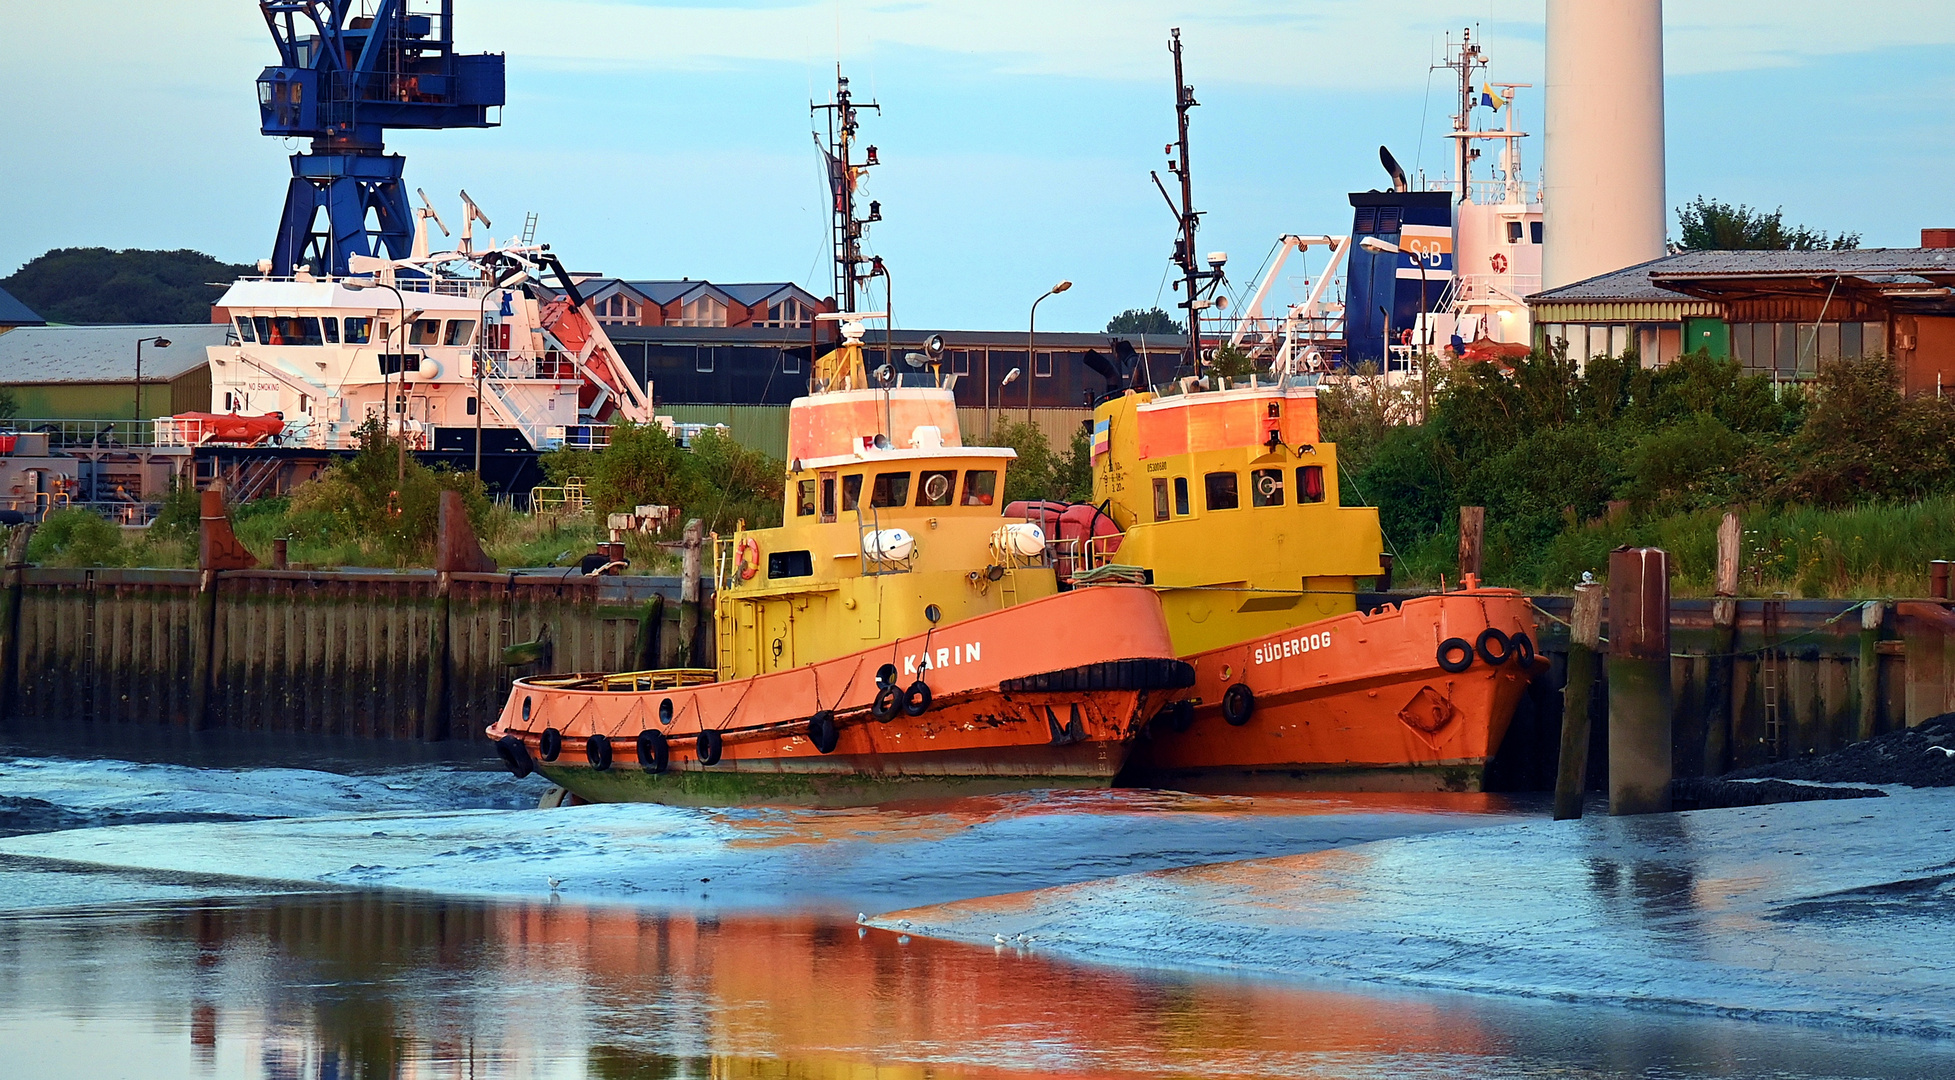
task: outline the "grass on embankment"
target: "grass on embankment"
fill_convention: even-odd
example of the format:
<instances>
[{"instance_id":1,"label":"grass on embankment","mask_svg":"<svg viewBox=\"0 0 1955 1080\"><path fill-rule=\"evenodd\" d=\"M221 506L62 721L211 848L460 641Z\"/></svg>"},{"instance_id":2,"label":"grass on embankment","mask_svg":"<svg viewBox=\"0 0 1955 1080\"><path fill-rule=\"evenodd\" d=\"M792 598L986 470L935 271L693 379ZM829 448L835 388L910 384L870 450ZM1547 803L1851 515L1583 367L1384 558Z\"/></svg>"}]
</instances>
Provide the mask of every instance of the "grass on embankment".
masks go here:
<instances>
[{"instance_id":1,"label":"grass on embankment","mask_svg":"<svg viewBox=\"0 0 1955 1080\"><path fill-rule=\"evenodd\" d=\"M1940 497L1905 505L1872 505L1834 510L1799 507L1742 510L1741 595L1853 598L1927 595L1928 561L1955 557L1955 497ZM1664 517L1596 522L1563 532L1550 541L1534 567L1505 567L1489 552L1487 584L1566 593L1586 570L1605 580L1610 549L1623 545L1660 547L1672 555L1674 595L1711 595L1721 511L1710 510ZM1394 582L1402 586L1436 587L1443 573L1449 585L1457 582L1457 530L1437 534L1399 551Z\"/></svg>"}]
</instances>

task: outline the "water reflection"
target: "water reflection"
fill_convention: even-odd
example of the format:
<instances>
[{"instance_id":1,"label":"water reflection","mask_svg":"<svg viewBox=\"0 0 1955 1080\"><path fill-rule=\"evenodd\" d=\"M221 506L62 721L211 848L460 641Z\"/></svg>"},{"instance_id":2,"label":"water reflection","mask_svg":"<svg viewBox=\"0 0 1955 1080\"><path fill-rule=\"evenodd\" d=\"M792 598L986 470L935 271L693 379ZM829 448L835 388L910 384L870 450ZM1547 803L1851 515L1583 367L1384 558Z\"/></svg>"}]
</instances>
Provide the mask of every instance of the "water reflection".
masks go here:
<instances>
[{"instance_id":1,"label":"water reflection","mask_svg":"<svg viewBox=\"0 0 1955 1080\"><path fill-rule=\"evenodd\" d=\"M1443 995L1384 994L1077 966L1007 947L980 948L898 937L815 916L749 917L675 916L574 904L489 904L374 894L334 894L0 920L0 1036L10 1048L9 1075L51 1077L112 1075L282 1078L677 1077L1582 1076L1935 1076L1955 1072L1955 1049L1919 1041Z\"/></svg>"}]
</instances>

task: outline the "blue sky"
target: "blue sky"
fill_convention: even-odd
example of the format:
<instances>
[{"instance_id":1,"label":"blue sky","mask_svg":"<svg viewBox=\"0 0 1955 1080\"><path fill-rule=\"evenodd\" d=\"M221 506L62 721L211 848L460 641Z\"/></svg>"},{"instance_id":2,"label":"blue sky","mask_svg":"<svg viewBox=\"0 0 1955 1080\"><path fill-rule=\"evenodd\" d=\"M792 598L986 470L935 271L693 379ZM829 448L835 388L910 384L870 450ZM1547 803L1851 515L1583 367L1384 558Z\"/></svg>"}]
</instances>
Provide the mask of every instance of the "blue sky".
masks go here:
<instances>
[{"instance_id":1,"label":"blue sky","mask_svg":"<svg viewBox=\"0 0 1955 1080\"><path fill-rule=\"evenodd\" d=\"M1378 186L1377 144L1437 174L1450 107L1442 77L1427 79L1446 33L1476 25L1499 80L1536 83L1520 100L1523 129L1541 126L1542 0L1211 0L1207 2L750 2L689 5L648 0L456 0L462 48L508 53L509 100L500 129L395 134L388 146L408 156L408 175L456 225L458 188L466 187L507 236L534 210L541 232L573 267L624 276L797 281L828 292L823 194L806 106L830 91L837 54L857 87L885 105L864 127L885 161L866 187L886 214L870 239L892 268L899 326L1017 327L1032 299L1062 276L1077 286L1040 306L1042 327L1092 330L1119 309L1161 302L1174 222L1147 177L1174 131L1167 28L1181 26L1197 98L1192 141L1203 250L1229 250L1233 283L1244 289L1278 234L1348 228L1345 191ZM184 0L168 4L5 2L0 37L0 277L50 246L191 247L237 262L267 255L289 171L283 145L258 134L252 79L276 54L250 0ZM1860 231L1869 245L1914 245L1923 226L1955 226L1949 176L1955 175L1955 3L1890 0L1858 5L1795 0L1702 0L1666 10L1669 205L1699 194L1785 209L1789 220L1831 231ZM1537 138L1525 148L1530 175L1541 162Z\"/></svg>"}]
</instances>

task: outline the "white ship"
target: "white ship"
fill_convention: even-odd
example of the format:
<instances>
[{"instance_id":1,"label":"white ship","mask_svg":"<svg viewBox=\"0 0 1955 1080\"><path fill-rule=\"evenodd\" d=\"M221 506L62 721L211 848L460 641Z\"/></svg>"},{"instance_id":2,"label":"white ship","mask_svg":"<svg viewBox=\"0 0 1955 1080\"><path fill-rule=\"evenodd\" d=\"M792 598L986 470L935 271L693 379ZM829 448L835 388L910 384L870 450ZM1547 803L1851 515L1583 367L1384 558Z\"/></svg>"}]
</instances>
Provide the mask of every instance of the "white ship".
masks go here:
<instances>
[{"instance_id":1,"label":"white ship","mask_svg":"<svg viewBox=\"0 0 1955 1080\"><path fill-rule=\"evenodd\" d=\"M565 446L605 446L611 421L621 417L642 423L654 422L649 394L620 360L593 310L547 245L515 241L474 249L472 226L489 221L464 193L465 223L456 249L429 253L429 225L446 230L430 206L421 211L412 255L397 261L354 255L349 277L273 276L267 261L259 275L234 282L217 304L232 324L237 342L208 348L212 379L212 410L156 420L158 445L231 445L335 451L356 450L362 426L375 419L414 450L456 454L528 454Z\"/></svg>"}]
</instances>

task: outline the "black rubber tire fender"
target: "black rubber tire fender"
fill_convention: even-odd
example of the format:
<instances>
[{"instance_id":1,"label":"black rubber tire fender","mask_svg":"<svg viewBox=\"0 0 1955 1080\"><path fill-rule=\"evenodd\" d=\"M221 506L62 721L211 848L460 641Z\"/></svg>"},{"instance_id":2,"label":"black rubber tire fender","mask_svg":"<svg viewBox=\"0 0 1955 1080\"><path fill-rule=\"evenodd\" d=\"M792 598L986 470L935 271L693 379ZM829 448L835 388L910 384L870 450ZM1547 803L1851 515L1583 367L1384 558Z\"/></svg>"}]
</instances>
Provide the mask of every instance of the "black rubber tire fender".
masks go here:
<instances>
[{"instance_id":1,"label":"black rubber tire fender","mask_svg":"<svg viewBox=\"0 0 1955 1080\"><path fill-rule=\"evenodd\" d=\"M613 759L613 749L609 738L602 734L593 734L586 741L585 752L587 761L594 770L602 772L610 769Z\"/></svg>"},{"instance_id":2,"label":"black rubber tire fender","mask_svg":"<svg viewBox=\"0 0 1955 1080\"><path fill-rule=\"evenodd\" d=\"M641 767L650 773L657 774L665 772L669 763L669 744L665 734L656 730L643 730L638 736L636 742L637 759Z\"/></svg>"},{"instance_id":3,"label":"black rubber tire fender","mask_svg":"<svg viewBox=\"0 0 1955 1080\"><path fill-rule=\"evenodd\" d=\"M1471 665L1475 655L1473 646L1463 638L1453 637L1441 642L1436 651L1436 659L1439 666L1446 672L1456 674L1466 671ZM1457 660L1448 658L1457 655Z\"/></svg>"},{"instance_id":4,"label":"black rubber tire fender","mask_svg":"<svg viewBox=\"0 0 1955 1080\"><path fill-rule=\"evenodd\" d=\"M497 740L496 747L498 755L515 778L520 780L529 776L534 770L534 763L527 747L520 737L513 734L508 734Z\"/></svg>"},{"instance_id":5,"label":"black rubber tire fender","mask_svg":"<svg viewBox=\"0 0 1955 1080\"><path fill-rule=\"evenodd\" d=\"M546 727L539 738L539 749L542 760L549 762L555 762L561 753L563 737L561 732L553 727Z\"/></svg>"},{"instance_id":6,"label":"black rubber tire fender","mask_svg":"<svg viewBox=\"0 0 1955 1080\"><path fill-rule=\"evenodd\" d=\"M1537 660L1537 649L1530 636L1524 631L1517 631L1510 637L1513 653L1519 665L1525 669L1531 669Z\"/></svg>"},{"instance_id":7,"label":"black rubber tire fender","mask_svg":"<svg viewBox=\"0 0 1955 1080\"><path fill-rule=\"evenodd\" d=\"M719 763L723 754L723 735L718 729L703 729L696 735L695 748L698 761L703 766L712 766Z\"/></svg>"},{"instance_id":8,"label":"black rubber tire fender","mask_svg":"<svg viewBox=\"0 0 1955 1080\"><path fill-rule=\"evenodd\" d=\"M834 751L838 743L839 732L833 711L821 710L814 714L808 721L807 732L810 741L820 753L825 755Z\"/></svg>"},{"instance_id":9,"label":"black rubber tire fender","mask_svg":"<svg viewBox=\"0 0 1955 1080\"><path fill-rule=\"evenodd\" d=\"M1248 722L1255 710L1255 697L1253 691L1244 683L1234 683L1224 694L1222 704L1224 719L1232 726L1242 726Z\"/></svg>"},{"instance_id":10,"label":"black rubber tire fender","mask_svg":"<svg viewBox=\"0 0 1955 1080\"><path fill-rule=\"evenodd\" d=\"M919 717L928 710L932 702L932 693L923 678L918 678L907 688L903 712L910 717Z\"/></svg>"},{"instance_id":11,"label":"black rubber tire fender","mask_svg":"<svg viewBox=\"0 0 1955 1080\"><path fill-rule=\"evenodd\" d=\"M1494 627L1487 627L1478 635L1475 645L1475 650L1482 659L1491 666L1499 666L1513 657L1514 649L1510 638L1502 631ZM1497 653L1489 645L1498 645Z\"/></svg>"},{"instance_id":12,"label":"black rubber tire fender","mask_svg":"<svg viewBox=\"0 0 1955 1080\"><path fill-rule=\"evenodd\" d=\"M894 719L907 706L907 692L891 683L880 687L870 707L871 714L876 720L886 723Z\"/></svg>"}]
</instances>

